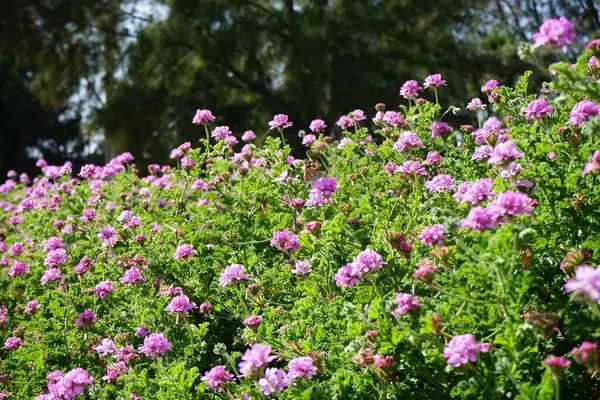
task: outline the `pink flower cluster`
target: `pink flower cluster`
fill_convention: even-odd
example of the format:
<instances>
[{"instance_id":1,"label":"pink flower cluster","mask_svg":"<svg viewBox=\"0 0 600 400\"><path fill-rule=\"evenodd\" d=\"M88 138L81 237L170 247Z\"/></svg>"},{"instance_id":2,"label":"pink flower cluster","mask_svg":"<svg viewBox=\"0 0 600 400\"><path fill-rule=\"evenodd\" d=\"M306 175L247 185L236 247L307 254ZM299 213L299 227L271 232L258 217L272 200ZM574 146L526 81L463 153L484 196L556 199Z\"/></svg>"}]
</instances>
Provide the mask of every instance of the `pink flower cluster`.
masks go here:
<instances>
[{"instance_id":1,"label":"pink flower cluster","mask_svg":"<svg viewBox=\"0 0 600 400\"><path fill-rule=\"evenodd\" d=\"M474 336L470 334L461 334L453 337L448 344L443 353L444 358L447 358L447 363L457 368L464 364L468 363L470 361L475 363L478 359L478 352L488 352L492 345L491 343L483 343L477 344Z\"/></svg>"},{"instance_id":2,"label":"pink flower cluster","mask_svg":"<svg viewBox=\"0 0 600 400\"><path fill-rule=\"evenodd\" d=\"M381 255L370 248L367 248L359 253L353 260L352 262L341 267L334 276L337 285L343 287L348 287L352 288L364 278L367 279L369 273L380 269L385 263Z\"/></svg>"},{"instance_id":3,"label":"pink flower cluster","mask_svg":"<svg viewBox=\"0 0 600 400\"><path fill-rule=\"evenodd\" d=\"M276 231L273 233L273 237L270 243L271 246L276 248L282 251L294 251L300 248L302 246L298 240L298 236L292 233L291 234L287 228L281 231Z\"/></svg>"},{"instance_id":4,"label":"pink flower cluster","mask_svg":"<svg viewBox=\"0 0 600 400\"><path fill-rule=\"evenodd\" d=\"M76 368L64 374L62 371L54 371L48 374L48 393L37 396L34 400L57 400L61 399L68 400L75 398L83 394L86 387L94 382L94 378L90 376L88 372L81 368Z\"/></svg>"},{"instance_id":5,"label":"pink flower cluster","mask_svg":"<svg viewBox=\"0 0 600 400\"><path fill-rule=\"evenodd\" d=\"M535 42L534 47L544 46L549 44L556 48L559 48L572 43L574 41L579 39L574 33L574 26L570 21L563 17L556 19L548 19L539 27L539 32L534 34L533 38Z\"/></svg>"},{"instance_id":6,"label":"pink flower cluster","mask_svg":"<svg viewBox=\"0 0 600 400\"><path fill-rule=\"evenodd\" d=\"M307 206L322 206L331 202L334 194L338 191L338 187L337 180L331 177L321 177L313 184L310 192L308 201L306 203Z\"/></svg>"}]
</instances>

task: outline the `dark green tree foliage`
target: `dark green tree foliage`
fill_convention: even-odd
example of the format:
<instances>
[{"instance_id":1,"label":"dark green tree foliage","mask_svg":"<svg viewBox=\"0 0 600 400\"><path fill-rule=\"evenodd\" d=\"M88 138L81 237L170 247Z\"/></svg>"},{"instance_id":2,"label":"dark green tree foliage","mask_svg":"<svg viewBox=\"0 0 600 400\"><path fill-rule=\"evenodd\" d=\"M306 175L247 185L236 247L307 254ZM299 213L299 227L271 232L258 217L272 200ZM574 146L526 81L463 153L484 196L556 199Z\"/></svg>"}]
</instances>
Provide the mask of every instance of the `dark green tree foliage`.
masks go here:
<instances>
[{"instance_id":1,"label":"dark green tree foliage","mask_svg":"<svg viewBox=\"0 0 600 400\"><path fill-rule=\"evenodd\" d=\"M0 126L2 141L0 148L0 181L3 182L7 171L12 169L30 174L38 174L39 170L34 166L36 157L41 156L51 164L60 164L67 160L72 160L75 164L82 163L84 142L80 138L79 120L75 118L71 119L63 118L59 119L59 115L62 110L57 111L42 107L39 102L28 89L28 78L24 72L14 67L13 63L7 59L0 58ZM84 158L90 158L89 154Z\"/></svg>"}]
</instances>

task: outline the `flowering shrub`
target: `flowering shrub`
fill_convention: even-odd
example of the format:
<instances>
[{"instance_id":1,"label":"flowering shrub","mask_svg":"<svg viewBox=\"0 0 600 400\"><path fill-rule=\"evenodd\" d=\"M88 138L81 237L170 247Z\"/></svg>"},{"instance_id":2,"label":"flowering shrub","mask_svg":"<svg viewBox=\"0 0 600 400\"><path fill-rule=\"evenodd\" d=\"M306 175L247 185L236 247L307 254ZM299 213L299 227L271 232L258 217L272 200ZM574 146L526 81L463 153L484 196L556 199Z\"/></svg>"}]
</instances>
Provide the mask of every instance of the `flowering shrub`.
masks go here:
<instances>
[{"instance_id":1,"label":"flowering shrub","mask_svg":"<svg viewBox=\"0 0 600 400\"><path fill-rule=\"evenodd\" d=\"M217 117L207 110L198 110L192 121L205 136L195 147L186 142L171 152L178 167L150 165L148 173L137 171L130 154L122 154L103 166L86 165L80 171L39 161L40 176L33 178L12 172L0 188L0 336L0 396L27 399L242 399L272 397L295 399L514 398L522 399L589 398L600 397L598 340L600 316L600 187L600 88L598 64L588 62L599 47L591 46L574 65L564 62L552 65L553 81L532 93L527 72L513 89L491 79L481 87L490 104L474 98L465 111L478 120L477 126L452 127L448 116L459 109L438 104L437 93L446 83L439 73L405 83L400 91L402 105L395 112L378 103L371 121L361 109L328 123L343 129L339 142L326 135L327 122L315 119L303 139L308 158L295 160L284 140L295 126L284 113L276 115L267 127L276 134L259 147L253 130L243 133L243 148L227 126L214 126ZM544 23L534 46L558 48L577 40L570 22L560 18Z\"/></svg>"}]
</instances>

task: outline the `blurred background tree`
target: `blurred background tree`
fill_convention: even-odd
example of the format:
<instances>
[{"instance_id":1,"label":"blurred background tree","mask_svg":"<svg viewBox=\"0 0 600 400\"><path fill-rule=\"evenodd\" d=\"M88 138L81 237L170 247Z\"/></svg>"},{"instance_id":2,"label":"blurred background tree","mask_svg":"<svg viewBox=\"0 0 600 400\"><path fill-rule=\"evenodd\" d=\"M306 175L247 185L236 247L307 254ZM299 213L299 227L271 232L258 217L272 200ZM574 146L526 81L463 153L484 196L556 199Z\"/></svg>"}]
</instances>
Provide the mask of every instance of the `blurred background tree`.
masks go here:
<instances>
[{"instance_id":1,"label":"blurred background tree","mask_svg":"<svg viewBox=\"0 0 600 400\"><path fill-rule=\"evenodd\" d=\"M267 121L276 113L289 113L295 129L305 129L313 118L324 118L331 128L339 116L357 108L371 111L375 103L383 102L393 109L399 102L398 89L406 79L421 80L430 73L442 73L449 86L440 91L441 101L464 104L478 93L483 80L493 78L510 85L529 66L517 57L517 44L528 40L545 19L562 15L574 21L578 33L587 39L594 36L600 25L597 4L592 0L296 0L3 0L0 22L0 52L7 61L6 78L20 81L22 91L3 91L3 113L11 117L0 121L3 134L9 138L10 149L2 149L8 154L19 154L18 160L1 155L0 173L10 167L23 170L30 157L49 153L30 150L48 142L43 136L52 136L61 157L82 159L103 156L107 159L123 151L131 151L141 165L151 162L167 162L169 149L187 140L194 142L200 137L200 130L190 122L196 108L210 108L218 118L217 123L227 125L239 136L247 129L255 129L258 135L266 133ZM26 104L14 100L27 93L44 115L28 141L20 140L31 122ZM64 128L62 135L47 133Z\"/></svg>"}]
</instances>

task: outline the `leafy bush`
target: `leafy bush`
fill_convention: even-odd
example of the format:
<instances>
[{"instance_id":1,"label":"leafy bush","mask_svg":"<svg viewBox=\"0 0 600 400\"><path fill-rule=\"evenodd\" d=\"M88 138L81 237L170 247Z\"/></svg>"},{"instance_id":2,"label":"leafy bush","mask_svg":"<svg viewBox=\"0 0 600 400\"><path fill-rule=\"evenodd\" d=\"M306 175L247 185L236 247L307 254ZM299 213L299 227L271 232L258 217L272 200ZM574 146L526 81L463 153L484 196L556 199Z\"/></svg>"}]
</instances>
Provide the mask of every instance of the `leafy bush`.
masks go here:
<instances>
[{"instance_id":1,"label":"leafy bush","mask_svg":"<svg viewBox=\"0 0 600 400\"><path fill-rule=\"evenodd\" d=\"M600 396L598 342L600 311L600 270L593 267L600 257L600 189L597 184L600 167L599 69L594 42L574 66L564 62L553 65L554 79L538 93L529 92L527 72L513 89L491 80L482 87L491 105L474 98L467 108L478 117L479 126L456 129L441 121L459 108L444 109L435 99L445 83L439 74L427 77L424 89L411 80L400 89L408 104L390 112L380 103L372 125L360 109L340 118L343 137L338 142L325 135L325 122L313 120L310 134L300 133L308 149L306 160L294 159L284 141L293 124L281 113L270 122L270 129L281 136L267 137L262 147L253 143L254 132L245 132L242 151L233 152L238 140L206 110L199 110L193 121L206 136L195 149L187 142L171 152L179 167L150 165L149 174L140 179L129 154L122 154L103 166L85 165L74 179L70 165L50 166L39 160L43 175L33 179L13 172L0 188L1 323L4 346L0 352L2 396L23 399L68 399L81 396L91 399L201 399L275 397L293 399L559 398L588 399ZM567 34L559 41L537 35L537 44L559 47L575 39ZM487 117L491 108L500 113Z\"/></svg>"}]
</instances>

